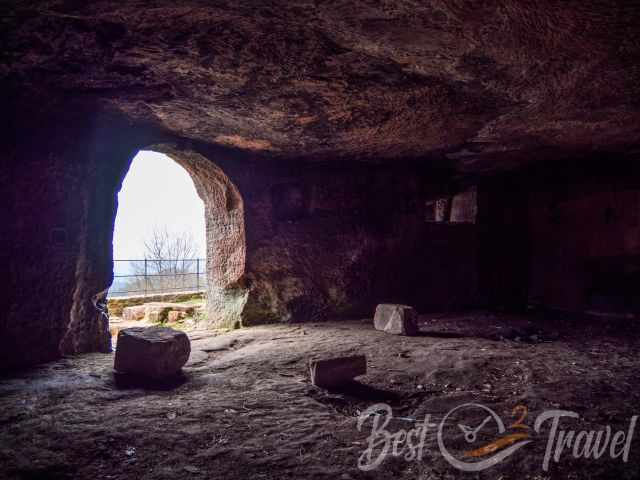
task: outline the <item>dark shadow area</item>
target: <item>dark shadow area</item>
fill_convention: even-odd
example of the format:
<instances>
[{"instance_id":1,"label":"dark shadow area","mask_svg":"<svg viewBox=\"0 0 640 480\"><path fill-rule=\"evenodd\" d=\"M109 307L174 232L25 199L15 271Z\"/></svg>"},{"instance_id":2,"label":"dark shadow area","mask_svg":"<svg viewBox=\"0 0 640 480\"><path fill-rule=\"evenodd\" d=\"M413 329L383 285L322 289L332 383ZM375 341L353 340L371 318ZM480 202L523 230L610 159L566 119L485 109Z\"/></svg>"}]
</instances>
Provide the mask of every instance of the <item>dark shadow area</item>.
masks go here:
<instances>
[{"instance_id":1,"label":"dark shadow area","mask_svg":"<svg viewBox=\"0 0 640 480\"><path fill-rule=\"evenodd\" d=\"M400 393L388 390L378 388L356 381L352 381L337 389L325 390L316 387L307 394L317 401L326 405L345 415L351 416L355 414L373 403L382 402L393 405L401 400L402 396Z\"/></svg>"},{"instance_id":2,"label":"dark shadow area","mask_svg":"<svg viewBox=\"0 0 640 480\"><path fill-rule=\"evenodd\" d=\"M14 478L20 480L70 480L77 478L74 471L66 465L60 465L56 464L52 465L39 467L40 466L26 466L22 468L14 469L7 472L9 478Z\"/></svg>"},{"instance_id":3,"label":"dark shadow area","mask_svg":"<svg viewBox=\"0 0 640 480\"><path fill-rule=\"evenodd\" d=\"M451 332L434 331L424 330L420 330L416 336L424 337L447 338L467 338L472 336L466 335L461 333Z\"/></svg>"},{"instance_id":4,"label":"dark shadow area","mask_svg":"<svg viewBox=\"0 0 640 480\"><path fill-rule=\"evenodd\" d=\"M182 372L174 376L164 379L153 379L135 375L118 373L114 372L113 376L115 386L119 389L125 390L130 389L139 389L165 391L173 390L185 384L188 379L187 375Z\"/></svg>"},{"instance_id":5,"label":"dark shadow area","mask_svg":"<svg viewBox=\"0 0 640 480\"><path fill-rule=\"evenodd\" d=\"M340 394L358 401L392 402L397 400L402 396L397 393L389 390L380 389L354 380L337 389L329 391L334 394Z\"/></svg>"},{"instance_id":6,"label":"dark shadow area","mask_svg":"<svg viewBox=\"0 0 640 480\"><path fill-rule=\"evenodd\" d=\"M384 403L389 405L401 416L397 419L406 420L402 415L410 414L431 394L425 391L419 392L394 391L365 384L354 380L338 388L327 390L318 389L311 391L308 395L323 404L346 416L357 416L365 409L376 403Z\"/></svg>"}]
</instances>

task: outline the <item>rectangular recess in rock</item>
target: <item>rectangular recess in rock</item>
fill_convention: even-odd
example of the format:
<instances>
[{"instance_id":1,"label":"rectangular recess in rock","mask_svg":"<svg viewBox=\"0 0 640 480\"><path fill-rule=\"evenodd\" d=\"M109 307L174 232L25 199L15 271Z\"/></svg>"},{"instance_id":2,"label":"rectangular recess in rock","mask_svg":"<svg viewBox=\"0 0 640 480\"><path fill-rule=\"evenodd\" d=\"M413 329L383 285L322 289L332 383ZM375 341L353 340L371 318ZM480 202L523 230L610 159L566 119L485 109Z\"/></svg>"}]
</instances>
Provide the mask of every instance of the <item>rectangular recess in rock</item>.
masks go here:
<instances>
[{"instance_id":1,"label":"rectangular recess in rock","mask_svg":"<svg viewBox=\"0 0 640 480\"><path fill-rule=\"evenodd\" d=\"M366 355L356 355L354 356L340 357L328 359L317 360L310 363L310 374L312 384L318 387L330 389L339 387L348 383L358 376L366 374Z\"/></svg>"}]
</instances>

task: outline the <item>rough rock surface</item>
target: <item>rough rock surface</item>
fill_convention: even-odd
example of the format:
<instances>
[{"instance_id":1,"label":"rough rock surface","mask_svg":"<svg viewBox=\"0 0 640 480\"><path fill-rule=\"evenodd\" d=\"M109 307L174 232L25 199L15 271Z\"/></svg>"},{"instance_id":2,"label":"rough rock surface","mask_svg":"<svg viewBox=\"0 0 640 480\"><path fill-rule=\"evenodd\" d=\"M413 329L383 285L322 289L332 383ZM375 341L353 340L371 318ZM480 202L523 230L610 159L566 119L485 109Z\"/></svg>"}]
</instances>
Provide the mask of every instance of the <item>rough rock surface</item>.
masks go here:
<instances>
[{"instance_id":1,"label":"rough rock surface","mask_svg":"<svg viewBox=\"0 0 640 480\"><path fill-rule=\"evenodd\" d=\"M157 0L151 6L137 2L77 2L44 0L29 2L12 1L5 5L0 80L52 98L75 92L89 101L103 102L133 118L189 138L290 158L355 156L375 159L422 158L443 161L466 171L502 167L529 160L525 154L563 155L568 152L602 150L619 151L640 141L640 77L637 26L640 22L640 5L625 0L572 2L540 1L461 2L456 0L379 2L324 1L218 2Z\"/></svg>"},{"instance_id":2,"label":"rough rock surface","mask_svg":"<svg viewBox=\"0 0 640 480\"><path fill-rule=\"evenodd\" d=\"M156 302L152 302L137 306L125 307L122 312L123 319L128 321L135 320L146 320L154 322L176 321L176 319L183 318L188 315L192 315L194 311L194 306L186 305L176 303Z\"/></svg>"},{"instance_id":3,"label":"rough rock surface","mask_svg":"<svg viewBox=\"0 0 640 480\"><path fill-rule=\"evenodd\" d=\"M412 336L418 334L418 313L411 307L406 305L390 304L379 304L376 309L374 319L374 327L379 330L392 334Z\"/></svg>"},{"instance_id":4,"label":"rough rock surface","mask_svg":"<svg viewBox=\"0 0 640 480\"><path fill-rule=\"evenodd\" d=\"M152 302L152 303L145 304L145 318L150 321L162 323L168 321L170 313L173 312L182 313L186 315L192 315L194 311L194 307L193 306L171 303Z\"/></svg>"},{"instance_id":5,"label":"rough rock surface","mask_svg":"<svg viewBox=\"0 0 640 480\"><path fill-rule=\"evenodd\" d=\"M187 314L185 312L172 310L168 312L167 317L167 321L170 322L177 322L185 318Z\"/></svg>"},{"instance_id":6,"label":"rough rock surface","mask_svg":"<svg viewBox=\"0 0 640 480\"><path fill-rule=\"evenodd\" d=\"M207 317L211 325L229 327L269 321L303 321L368 314L378 302L408 303L425 312L472 306L522 308L529 300L577 310L606 308L613 303L633 304L637 281L621 264L638 254L639 236L633 207L622 216L610 188L584 208L579 191L567 202L566 186L591 160L611 173L615 164L633 165L615 172L630 182L625 188L638 190L640 133L639 4L620 0L575 2L539 1L462 2L457 0L379 2L311 1L223 2L201 0L138 2L37 0L30 2L12 0L2 4L0 18L0 103L3 107L0 158L4 167L0 188L8 219L0 236L0 256L11 280L3 293L13 301L0 322L0 369L37 363L68 354L110 350L107 320L97 308L112 280L112 238L118 192L133 156L143 148L167 153L189 172L205 205L207 228ZM444 198L439 223L425 221L425 202ZM463 202L450 200L476 184L477 210ZM629 300L617 300L609 289L620 282ZM549 169L536 180L521 171L538 166ZM594 238L604 227L613 247L606 247ZM558 236L564 218L576 236ZM565 292L552 282L552 276L572 283ZM478 224L447 223L475 216ZM558 164L573 164L573 170L558 172ZM522 176L498 179L506 170ZM529 242L529 231L545 241ZM589 247L572 248L576 238ZM592 175L604 183L601 170Z\"/></svg>"},{"instance_id":7,"label":"rough rock surface","mask_svg":"<svg viewBox=\"0 0 640 480\"><path fill-rule=\"evenodd\" d=\"M382 349L379 334L366 322L330 322L302 325L272 325L236 330L216 337L212 332L191 336L193 350L207 349L210 353L198 365L183 367L190 381L170 393L117 388L111 377L112 355L92 354L66 358L38 368L22 371L0 382L0 463L4 477L19 479L102 479L109 475L119 479L171 480L271 478L275 479L440 480L494 479L551 480L586 479L595 480L636 479L640 470L640 452L636 433L627 464L605 453L600 459L573 459L569 448L547 473L541 467L551 433L547 423L528 447L477 476L454 469L439 452L436 427L427 430L422 461L388 455L377 470L363 473L356 465L371 441L373 417L358 430L358 414L375 403L389 403L395 416L424 420L429 413L436 424L453 407L472 402L489 406L511 425L514 405L525 404L530 408L525 424L532 428L539 414L560 408L580 413L581 419L562 418L563 430L612 431L628 431L630 418L638 413L640 398L640 350L638 322L552 321L548 315L526 318L475 313L458 316L426 317L434 336L404 337L387 335ZM307 359L350 355L364 353L370 361L366 375L357 379L368 389L337 395L309 386ZM456 424L479 425L485 417L465 408L450 426L456 448L469 449ZM512 330L515 326L540 332L544 342L527 343L489 338ZM385 430L398 435L415 424L392 420ZM199 468L197 476L183 470L185 464ZM486 445L484 435L473 445Z\"/></svg>"},{"instance_id":8,"label":"rough rock surface","mask_svg":"<svg viewBox=\"0 0 640 480\"><path fill-rule=\"evenodd\" d=\"M164 327L134 327L121 330L118 335L118 340L114 363L114 369L121 374L129 374L156 379L160 379L170 377L178 373L188 360L191 351L189 337L183 332Z\"/></svg>"},{"instance_id":9,"label":"rough rock surface","mask_svg":"<svg viewBox=\"0 0 640 480\"><path fill-rule=\"evenodd\" d=\"M108 310L111 315L121 316L123 309L129 306L136 306L151 302L159 302L178 303L196 300L202 300L205 295L201 292L190 292L186 293L173 293L142 296L112 297L108 299Z\"/></svg>"},{"instance_id":10,"label":"rough rock surface","mask_svg":"<svg viewBox=\"0 0 640 480\"><path fill-rule=\"evenodd\" d=\"M127 321L141 320L145 318L146 314L146 307L147 306L143 305L136 306L126 307L122 310L122 318Z\"/></svg>"}]
</instances>

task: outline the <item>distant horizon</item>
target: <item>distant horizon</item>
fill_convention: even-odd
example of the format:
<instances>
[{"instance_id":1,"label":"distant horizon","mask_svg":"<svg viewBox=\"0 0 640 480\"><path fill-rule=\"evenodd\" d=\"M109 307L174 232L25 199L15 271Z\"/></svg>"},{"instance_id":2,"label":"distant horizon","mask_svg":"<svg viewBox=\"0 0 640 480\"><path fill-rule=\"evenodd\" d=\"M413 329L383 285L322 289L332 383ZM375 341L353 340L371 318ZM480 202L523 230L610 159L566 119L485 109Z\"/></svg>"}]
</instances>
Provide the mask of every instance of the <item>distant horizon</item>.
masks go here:
<instances>
[{"instance_id":1,"label":"distant horizon","mask_svg":"<svg viewBox=\"0 0 640 480\"><path fill-rule=\"evenodd\" d=\"M204 205L197 193L192 180L187 171L166 155L150 151L140 151L134 158L118 195L118 207L114 229L113 242L113 260L128 260L143 259L145 255L144 241L149 238L154 228L165 228L172 233L179 234L187 232L192 235L198 258L206 258L206 242L204 212Z\"/></svg>"}]
</instances>

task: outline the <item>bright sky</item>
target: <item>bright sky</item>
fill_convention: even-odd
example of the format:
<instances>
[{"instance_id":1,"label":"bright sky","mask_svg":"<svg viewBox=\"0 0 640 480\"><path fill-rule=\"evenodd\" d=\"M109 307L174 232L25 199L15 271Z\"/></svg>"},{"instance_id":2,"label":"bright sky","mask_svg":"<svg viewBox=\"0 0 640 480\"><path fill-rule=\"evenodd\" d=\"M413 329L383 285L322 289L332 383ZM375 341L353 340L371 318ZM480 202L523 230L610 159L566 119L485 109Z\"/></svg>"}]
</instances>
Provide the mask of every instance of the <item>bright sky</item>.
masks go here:
<instances>
[{"instance_id":1,"label":"bright sky","mask_svg":"<svg viewBox=\"0 0 640 480\"><path fill-rule=\"evenodd\" d=\"M205 254L205 238L204 205L197 192L189 174L180 166L164 154L148 151L140 151L133 160L118 196L118 206L113 239L114 259L144 259L144 240L148 238L155 225L161 228L166 226L169 231L178 233L190 231L198 249L198 256L204 258Z\"/></svg>"}]
</instances>

